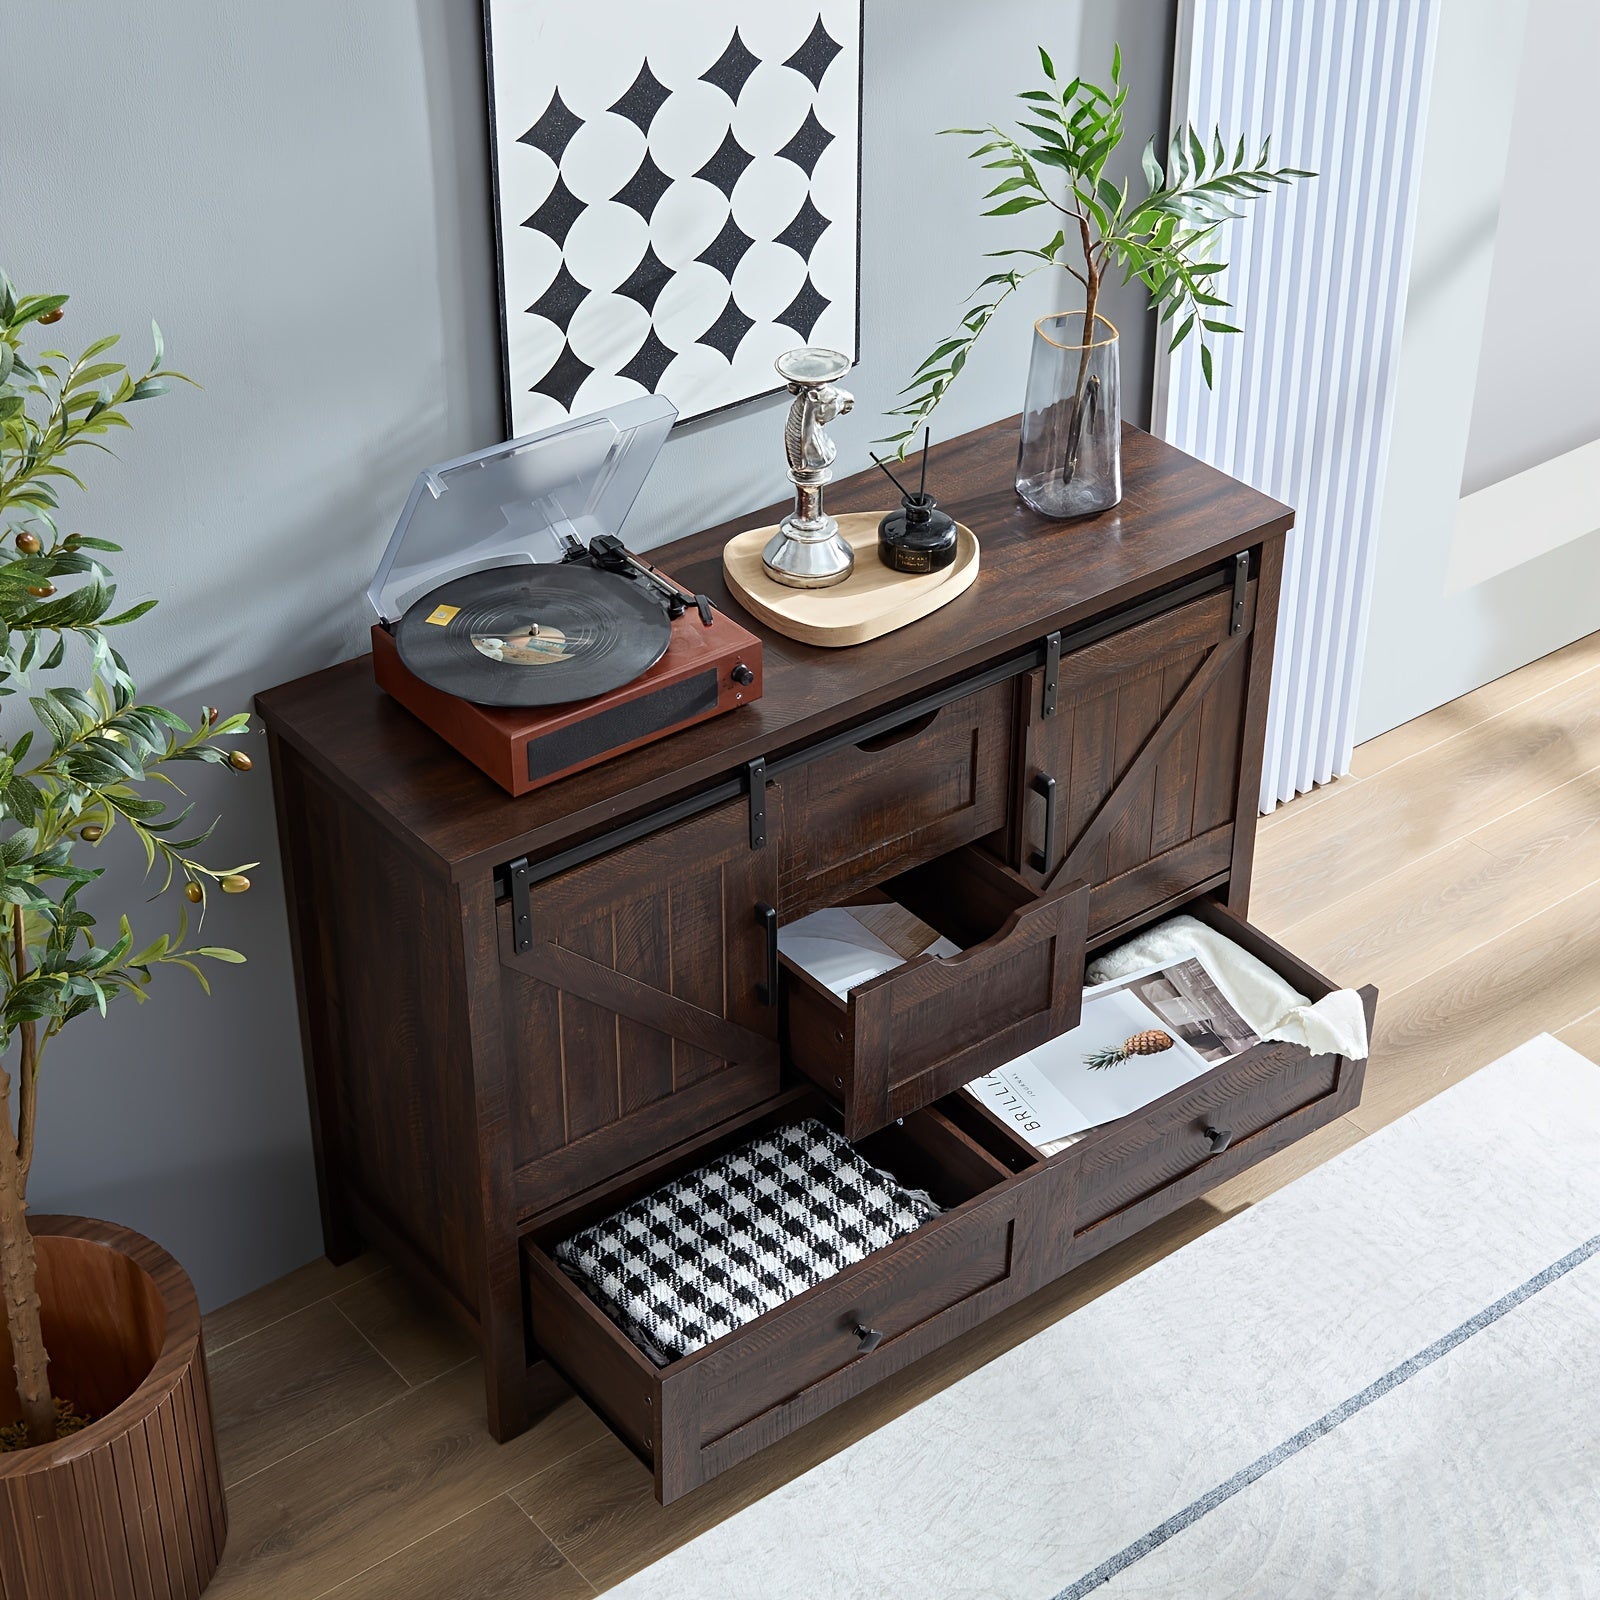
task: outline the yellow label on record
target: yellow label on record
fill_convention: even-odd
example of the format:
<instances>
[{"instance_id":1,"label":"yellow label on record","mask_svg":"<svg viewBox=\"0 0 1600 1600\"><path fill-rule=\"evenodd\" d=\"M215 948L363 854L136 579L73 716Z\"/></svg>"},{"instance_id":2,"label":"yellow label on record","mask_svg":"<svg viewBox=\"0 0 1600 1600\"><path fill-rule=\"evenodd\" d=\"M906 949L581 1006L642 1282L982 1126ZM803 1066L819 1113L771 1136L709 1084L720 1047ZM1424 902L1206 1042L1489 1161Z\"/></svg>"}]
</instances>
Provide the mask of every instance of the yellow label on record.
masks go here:
<instances>
[{"instance_id":1,"label":"yellow label on record","mask_svg":"<svg viewBox=\"0 0 1600 1600\"><path fill-rule=\"evenodd\" d=\"M459 611L459 607L446 604L440 604L425 619L426 623L442 626L446 625L455 618Z\"/></svg>"}]
</instances>

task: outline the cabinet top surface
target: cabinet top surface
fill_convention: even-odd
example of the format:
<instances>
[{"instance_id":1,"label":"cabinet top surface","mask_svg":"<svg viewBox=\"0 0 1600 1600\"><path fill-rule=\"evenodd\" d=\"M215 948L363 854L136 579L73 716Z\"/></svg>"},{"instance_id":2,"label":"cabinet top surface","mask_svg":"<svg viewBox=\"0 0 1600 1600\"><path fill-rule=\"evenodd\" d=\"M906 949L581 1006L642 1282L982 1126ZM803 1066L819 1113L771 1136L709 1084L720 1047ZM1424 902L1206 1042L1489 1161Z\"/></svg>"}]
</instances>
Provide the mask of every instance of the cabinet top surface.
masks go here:
<instances>
[{"instance_id":1,"label":"cabinet top surface","mask_svg":"<svg viewBox=\"0 0 1600 1600\"><path fill-rule=\"evenodd\" d=\"M729 775L755 756L771 757L1031 645L1052 629L1069 627L1163 586L1289 526L1289 508L1137 429L1124 428L1124 499L1110 512L1074 524L1044 520L1016 499L1012 484L1018 422L1011 418L933 448L929 470L943 506L974 530L981 547L980 576L965 594L925 619L874 641L840 650L806 646L770 631L729 596L721 570L721 548L737 531L777 521L784 507L761 511L649 551L649 557L690 591L700 591L763 640L762 699L514 799L379 689L365 655L262 693L256 701L267 725L409 848L458 877L522 854L544 854L671 798ZM834 512L889 510L894 496L874 469L829 486L827 507Z\"/></svg>"}]
</instances>

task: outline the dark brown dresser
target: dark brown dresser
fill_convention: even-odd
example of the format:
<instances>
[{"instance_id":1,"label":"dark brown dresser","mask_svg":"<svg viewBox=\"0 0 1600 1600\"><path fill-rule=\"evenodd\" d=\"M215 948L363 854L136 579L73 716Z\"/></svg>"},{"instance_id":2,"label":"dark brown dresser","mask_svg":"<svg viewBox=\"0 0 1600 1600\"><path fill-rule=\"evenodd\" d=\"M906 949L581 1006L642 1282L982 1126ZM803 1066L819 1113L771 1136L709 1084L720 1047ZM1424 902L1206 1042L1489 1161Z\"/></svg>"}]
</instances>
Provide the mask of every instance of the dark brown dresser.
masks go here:
<instances>
[{"instance_id":1,"label":"dark brown dresser","mask_svg":"<svg viewBox=\"0 0 1600 1600\"><path fill-rule=\"evenodd\" d=\"M983 571L963 597L907 629L853 649L821 651L772 634L730 600L720 574L722 543L769 512L662 547L651 558L763 637L766 688L762 700L514 800L377 689L366 657L260 695L271 744L327 1250L338 1261L370 1240L475 1329L485 1360L489 1428L503 1439L526 1426L529 1365L548 1359L652 1468L661 1500L678 1497L1209 1188L1357 1105L1364 1063L1265 1043L1044 1161L960 1087L1077 1022L1087 953L1180 908L1225 931L1315 999L1333 986L1246 921L1282 555L1290 510L1134 429L1125 434L1125 500L1110 514L1069 526L1041 521L1012 494L1013 421L938 447L930 469L943 503L979 535ZM893 1173L932 1191L945 1211L895 1244L702 1350L662 1368L649 1361L552 1261L553 1242L755 1133L801 1114L822 1116ZM870 889L882 890L965 948L961 958L909 962L840 1000L778 954L779 923ZM882 507L876 473L836 485L833 510Z\"/></svg>"}]
</instances>

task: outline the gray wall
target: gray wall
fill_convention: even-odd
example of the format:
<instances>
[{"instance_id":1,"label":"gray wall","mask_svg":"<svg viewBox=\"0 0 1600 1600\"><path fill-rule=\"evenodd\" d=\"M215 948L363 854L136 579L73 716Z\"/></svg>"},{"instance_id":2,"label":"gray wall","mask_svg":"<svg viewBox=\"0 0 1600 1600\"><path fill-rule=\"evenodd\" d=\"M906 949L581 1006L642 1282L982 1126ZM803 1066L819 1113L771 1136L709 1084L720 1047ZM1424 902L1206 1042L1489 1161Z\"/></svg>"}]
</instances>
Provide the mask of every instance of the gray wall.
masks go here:
<instances>
[{"instance_id":1,"label":"gray wall","mask_svg":"<svg viewBox=\"0 0 1600 1600\"><path fill-rule=\"evenodd\" d=\"M251 693L364 649L363 592L414 474L423 466L500 438L500 384L485 148L480 20L476 0L287 0L256 7L7 0L6 35L48 42L26 59L38 105L69 84L72 112L11 135L0 169L7 266L23 287L74 293L60 336L70 345L121 328L137 353L150 314L161 320L172 359L206 386L142 408L118 463L96 464L76 528L124 541L124 592L162 596L162 607L127 642L146 692L182 708L247 706ZM247 950L249 966L221 971L209 1002L174 974L144 1008L124 1003L107 1023L84 1019L51 1051L33 1205L111 1216L158 1237L191 1268L207 1305L221 1302L311 1257L320 1249L298 1037L265 760L249 780L202 772L191 786L201 812L224 807L214 858L261 858L251 895L217 903L206 936ZM1117 38L1139 83L1128 104L1130 171L1148 132L1164 132L1171 58L1172 0L1017 0L998 10L951 0L867 0L861 368L854 416L838 432L844 470L863 466L883 408L986 270L980 251L1039 233L1019 224L972 227L980 175L934 128L998 116L1034 73L1033 40L1048 43L1059 66L1103 74ZM778 499L780 406L768 400L679 431L628 528L646 546ZM939 423L946 437L1019 409L1031 315L1053 308L1058 294L1041 283L974 358ZM1116 293L1108 312L1122 326L1129 415L1148 408L1149 334L1137 298ZM169 914L124 879L123 902L152 928Z\"/></svg>"},{"instance_id":2,"label":"gray wall","mask_svg":"<svg viewBox=\"0 0 1600 1600\"><path fill-rule=\"evenodd\" d=\"M1515 80L1506 183L1500 202L1498 240L1491 269L1461 491L1464 495L1600 438L1600 313L1584 267L1569 285L1555 261L1586 265L1600 258L1600 210L1573 202L1573 163L1583 161L1593 139L1594 71L1600 59L1600 7L1591 0L1529 0L1520 71Z\"/></svg>"},{"instance_id":3,"label":"gray wall","mask_svg":"<svg viewBox=\"0 0 1600 1600\"><path fill-rule=\"evenodd\" d=\"M1456 593L1446 592L1458 496L1595 437L1596 322L1584 283L1560 292L1551 285L1564 260L1584 261L1581 243L1566 251L1566 233L1593 227L1566 197L1574 150L1589 145L1590 57L1577 45L1594 31L1586 0L1449 0L1441 9L1390 457L1363 670L1357 739L1371 738L1600 627L1600 534L1582 538ZM1514 549L1520 530L1510 523L1503 536ZM1561 216L1556 247L1548 230L1553 216Z\"/></svg>"}]
</instances>

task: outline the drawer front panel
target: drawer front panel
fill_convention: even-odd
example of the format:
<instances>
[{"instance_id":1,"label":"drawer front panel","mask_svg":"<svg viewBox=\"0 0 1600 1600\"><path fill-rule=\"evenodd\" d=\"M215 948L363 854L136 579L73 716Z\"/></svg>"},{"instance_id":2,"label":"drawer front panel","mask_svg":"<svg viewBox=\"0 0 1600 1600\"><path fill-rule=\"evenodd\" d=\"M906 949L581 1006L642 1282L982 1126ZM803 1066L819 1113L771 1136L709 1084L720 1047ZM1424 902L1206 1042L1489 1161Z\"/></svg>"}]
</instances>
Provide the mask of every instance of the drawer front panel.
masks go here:
<instances>
[{"instance_id":1,"label":"drawer front panel","mask_svg":"<svg viewBox=\"0 0 1600 1600\"><path fill-rule=\"evenodd\" d=\"M1003 827L1010 785L1013 685L1009 680L968 695L879 738L823 756L785 775L785 818L779 888L781 909L789 916L837 902L840 897Z\"/></svg>"},{"instance_id":2,"label":"drawer front panel","mask_svg":"<svg viewBox=\"0 0 1600 1600\"><path fill-rule=\"evenodd\" d=\"M846 1137L859 1138L931 1102L1076 1025L1080 1013L1088 891L1082 884L1063 884L1038 895L984 851L970 846L921 867L888 885L899 902L964 948L959 957L920 957L862 984L843 1001L784 959L785 1043L791 1063L842 1105Z\"/></svg>"},{"instance_id":3,"label":"drawer front panel","mask_svg":"<svg viewBox=\"0 0 1600 1600\"><path fill-rule=\"evenodd\" d=\"M701 1444L708 1444L854 1362L871 1362L877 1349L890 1356L892 1341L969 1299L1006 1282L1012 1270L1014 1219L1007 1211L984 1208L960 1218L928 1225L837 1281L825 1284L784 1310L769 1315L701 1364L699 1419ZM882 1336L875 1343L863 1329Z\"/></svg>"},{"instance_id":4,"label":"drawer front panel","mask_svg":"<svg viewBox=\"0 0 1600 1600\"><path fill-rule=\"evenodd\" d=\"M889 989L890 1000L887 1024L889 1109L895 1116L952 1092L993 1064L986 1058L1005 1051L1003 1059L1014 1059L1013 1035L1030 1038L1021 1050L1043 1042L1059 997L1067 1000L1060 1013L1066 1028L1075 1025L1082 998L1069 961L1058 963L1058 940L1051 934L1009 950L968 977L954 977L960 967L948 961L926 964ZM1069 937L1067 949L1079 948Z\"/></svg>"},{"instance_id":5,"label":"drawer front panel","mask_svg":"<svg viewBox=\"0 0 1600 1600\"><path fill-rule=\"evenodd\" d=\"M1214 1131L1227 1135L1227 1148L1332 1092L1339 1086L1341 1057L1308 1055L1302 1047L1272 1042L1255 1049L1142 1118L1137 1116L1085 1144L1081 1154L1076 1229L1080 1232L1196 1171L1213 1157Z\"/></svg>"}]
</instances>

